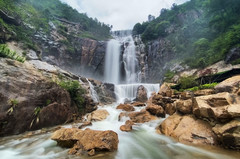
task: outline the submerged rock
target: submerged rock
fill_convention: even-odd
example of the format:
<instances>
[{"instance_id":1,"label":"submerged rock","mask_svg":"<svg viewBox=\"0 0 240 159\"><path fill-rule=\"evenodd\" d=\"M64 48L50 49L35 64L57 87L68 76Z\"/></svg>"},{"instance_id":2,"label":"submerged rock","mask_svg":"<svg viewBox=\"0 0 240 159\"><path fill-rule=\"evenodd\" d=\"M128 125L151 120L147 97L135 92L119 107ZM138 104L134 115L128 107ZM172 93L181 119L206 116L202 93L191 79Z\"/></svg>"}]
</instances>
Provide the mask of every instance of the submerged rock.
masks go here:
<instances>
[{"instance_id":1,"label":"submerged rock","mask_svg":"<svg viewBox=\"0 0 240 159\"><path fill-rule=\"evenodd\" d=\"M64 147L73 147L69 150L69 154L74 155L74 154L79 155L86 154L86 153L91 156L95 155L96 152L100 152L111 151L109 152L116 151L118 148L118 144L119 142L117 133L116 133L112 131L100 131L88 129L84 130L76 129L75 128L69 129L64 128L54 132L51 138L53 140L57 141L58 145Z\"/></svg>"},{"instance_id":2,"label":"submerged rock","mask_svg":"<svg viewBox=\"0 0 240 159\"><path fill-rule=\"evenodd\" d=\"M157 119L157 117L153 116L147 111L144 109L139 112L124 112L120 113L119 117L119 121L120 121L125 117L129 117L132 122L137 123L142 123L149 122L149 121Z\"/></svg>"},{"instance_id":3,"label":"submerged rock","mask_svg":"<svg viewBox=\"0 0 240 159\"><path fill-rule=\"evenodd\" d=\"M212 128L207 122L201 120L196 118L192 115L182 116L175 113L174 115L170 116L162 122L160 126L157 127L157 132L168 136L172 137L178 141L184 143L190 143L199 145L204 144L215 145L216 143L216 135L213 133Z\"/></svg>"}]
</instances>

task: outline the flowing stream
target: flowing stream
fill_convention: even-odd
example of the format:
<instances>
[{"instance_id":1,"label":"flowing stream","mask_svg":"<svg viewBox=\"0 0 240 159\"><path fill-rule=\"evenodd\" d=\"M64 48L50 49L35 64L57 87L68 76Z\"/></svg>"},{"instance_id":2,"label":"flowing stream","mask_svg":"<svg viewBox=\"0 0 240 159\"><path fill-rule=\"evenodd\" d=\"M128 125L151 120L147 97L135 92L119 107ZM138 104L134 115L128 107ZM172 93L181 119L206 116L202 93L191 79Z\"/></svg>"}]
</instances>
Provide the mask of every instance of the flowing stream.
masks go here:
<instances>
[{"instance_id":1,"label":"flowing stream","mask_svg":"<svg viewBox=\"0 0 240 159\"><path fill-rule=\"evenodd\" d=\"M117 40L112 40L109 42L106 56L105 75L105 81L110 82L115 84L115 93L117 97L116 103L100 107L97 109L106 109L110 115L104 121L93 122L91 126L85 127L95 130L113 130L118 134L119 140L118 151L113 153L106 153L103 155L98 155L93 157L79 156L72 156L68 155L68 149L64 149L57 146L56 142L50 139L52 132L45 131L45 129L19 135L4 138L0 138L0 159L54 159L56 158L63 159L83 159L88 158L111 159L115 158L116 159L235 159L239 158L240 154L234 151L229 151L213 147L201 148L182 144L174 141L168 137L156 133L155 129L164 119L162 118L142 124L137 124L133 126L133 132L123 132L119 129L128 119L127 117L118 122L118 117L122 110L116 109L117 105L126 101L132 101L136 97L137 89L141 84L145 87L149 98L152 92L157 92L159 88L159 84L143 84L138 82L140 82L137 77L138 71L136 65L137 65L135 53L132 38L125 38L122 39L128 40L128 48L125 48L124 56L125 68L128 78L124 83L126 84L120 84L120 69L119 65L120 57L120 42ZM88 80L93 100L98 101L98 97L94 88L90 81ZM64 125L61 127L78 127L82 123L76 123L69 125ZM139 111L144 107L137 107L135 111Z\"/></svg>"}]
</instances>

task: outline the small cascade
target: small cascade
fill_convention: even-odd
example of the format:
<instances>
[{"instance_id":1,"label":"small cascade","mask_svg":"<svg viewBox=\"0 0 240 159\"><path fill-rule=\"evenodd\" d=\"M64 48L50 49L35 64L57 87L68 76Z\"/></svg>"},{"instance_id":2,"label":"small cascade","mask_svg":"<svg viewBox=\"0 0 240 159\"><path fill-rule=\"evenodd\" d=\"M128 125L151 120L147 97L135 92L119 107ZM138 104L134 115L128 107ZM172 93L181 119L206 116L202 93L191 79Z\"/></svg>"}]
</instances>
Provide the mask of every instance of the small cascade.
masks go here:
<instances>
[{"instance_id":1,"label":"small cascade","mask_svg":"<svg viewBox=\"0 0 240 159\"><path fill-rule=\"evenodd\" d=\"M137 83L135 84L127 84L115 85L115 93L117 97L117 103L124 103L126 101L131 101L135 99L136 98L137 90L140 85L142 85L146 88L148 96L148 98L150 97L153 92L158 92L159 90L159 84L149 84Z\"/></svg>"},{"instance_id":2,"label":"small cascade","mask_svg":"<svg viewBox=\"0 0 240 159\"><path fill-rule=\"evenodd\" d=\"M109 41L107 45L107 49L105 57L105 75L104 73L105 78L105 82L116 84L120 83L119 82L120 62L120 45L119 41L113 39Z\"/></svg>"},{"instance_id":3,"label":"small cascade","mask_svg":"<svg viewBox=\"0 0 240 159\"><path fill-rule=\"evenodd\" d=\"M85 79L88 81L90 88L91 96L94 102L98 103L99 102L99 98L96 91L95 90L93 85L88 79L88 78Z\"/></svg>"}]
</instances>

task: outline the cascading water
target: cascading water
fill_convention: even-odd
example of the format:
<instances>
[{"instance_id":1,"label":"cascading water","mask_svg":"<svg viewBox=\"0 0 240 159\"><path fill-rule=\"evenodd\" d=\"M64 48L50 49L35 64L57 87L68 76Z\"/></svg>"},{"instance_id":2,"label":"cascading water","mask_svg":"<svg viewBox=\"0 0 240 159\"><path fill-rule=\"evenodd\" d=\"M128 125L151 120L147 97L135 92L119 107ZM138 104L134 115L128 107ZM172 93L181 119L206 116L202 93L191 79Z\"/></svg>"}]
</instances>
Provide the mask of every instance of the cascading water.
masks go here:
<instances>
[{"instance_id":1,"label":"cascading water","mask_svg":"<svg viewBox=\"0 0 240 159\"><path fill-rule=\"evenodd\" d=\"M96 159L176 159L190 159L194 158L203 159L237 159L239 154L227 151L211 148L210 151L203 149L178 143L163 135L157 134L155 128L159 124L164 120L160 118L143 124L137 124L133 125L133 132L122 132L119 128L130 118L122 118L119 122L118 117L123 111L116 108L119 103L123 103L126 99L131 101L136 97L137 89L141 84L146 88L149 97L152 92L157 92L159 88L159 84L142 84L137 80L137 72L135 60L133 46L125 50L124 54L126 55L125 59L126 65L125 70L130 74L126 74L129 78L124 82L127 84L120 84L119 64L120 56L120 42L116 40L111 40L108 45L105 69L106 72L105 77L105 81L110 82L115 84L115 92L117 96L117 103L100 107L97 109L104 109L108 111L110 115L104 121L92 122L92 126L85 127L95 130L113 130L118 134L119 140L118 151L115 153L107 153L104 155L95 156ZM79 159L90 159L86 156L68 156L67 149L64 149L57 146L56 142L50 139L51 133L47 133L36 135L27 138L25 134L0 139L0 153L1 159L28 159L32 158L41 159L53 159L57 158L64 159L68 158ZM97 102L97 95L93 85L88 80L93 100L94 98ZM66 125L62 127L77 127L82 124L80 123L73 125ZM135 112L140 111L145 107L135 107ZM41 132L40 130L33 133Z\"/></svg>"},{"instance_id":2,"label":"cascading water","mask_svg":"<svg viewBox=\"0 0 240 159\"><path fill-rule=\"evenodd\" d=\"M90 80L86 78L89 84L90 88L91 95L94 102L98 103L99 102L99 98L96 91L95 90L93 84L89 81Z\"/></svg>"}]
</instances>

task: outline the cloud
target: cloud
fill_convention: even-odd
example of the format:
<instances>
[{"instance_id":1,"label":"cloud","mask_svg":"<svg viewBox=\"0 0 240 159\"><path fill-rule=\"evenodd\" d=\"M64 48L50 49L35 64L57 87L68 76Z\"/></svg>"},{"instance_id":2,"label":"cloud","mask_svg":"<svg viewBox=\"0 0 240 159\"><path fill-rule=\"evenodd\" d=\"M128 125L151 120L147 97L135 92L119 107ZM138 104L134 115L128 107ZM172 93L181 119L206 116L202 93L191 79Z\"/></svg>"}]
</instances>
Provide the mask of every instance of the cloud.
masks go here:
<instances>
[{"instance_id":1,"label":"cloud","mask_svg":"<svg viewBox=\"0 0 240 159\"><path fill-rule=\"evenodd\" d=\"M171 7L173 3L180 4L185 2L188 0L61 0L61 1L66 3L76 9L81 13L87 13L87 15L93 18L97 18L98 20L107 24L113 25L113 29L116 30L132 29L135 24L139 22L147 21L147 16L150 14L155 16L159 16L161 8L169 8Z\"/></svg>"}]
</instances>

